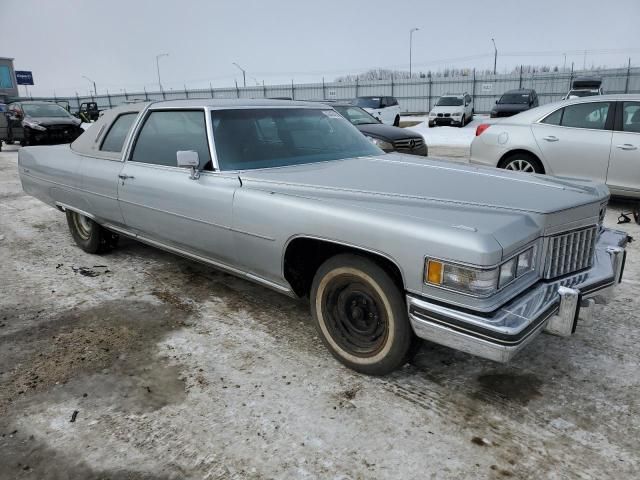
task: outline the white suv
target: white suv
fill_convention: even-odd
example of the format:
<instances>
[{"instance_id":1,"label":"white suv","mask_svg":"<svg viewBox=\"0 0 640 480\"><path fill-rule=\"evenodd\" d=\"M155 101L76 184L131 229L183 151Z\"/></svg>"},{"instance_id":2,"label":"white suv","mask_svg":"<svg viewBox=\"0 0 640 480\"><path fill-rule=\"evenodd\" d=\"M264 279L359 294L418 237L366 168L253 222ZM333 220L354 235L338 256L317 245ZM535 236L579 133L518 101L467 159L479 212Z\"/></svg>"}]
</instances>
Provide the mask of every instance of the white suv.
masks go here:
<instances>
[{"instance_id":1,"label":"white suv","mask_svg":"<svg viewBox=\"0 0 640 480\"><path fill-rule=\"evenodd\" d=\"M375 117L383 123L388 125L399 126L400 120L400 107L396 98L387 96L367 96L365 97L358 97L351 102L357 106L362 108Z\"/></svg>"},{"instance_id":2,"label":"white suv","mask_svg":"<svg viewBox=\"0 0 640 480\"><path fill-rule=\"evenodd\" d=\"M466 92L462 94L447 94L439 98L435 105L430 112L428 122L429 127L443 125L463 127L473 119L474 111L471 96Z\"/></svg>"}]
</instances>

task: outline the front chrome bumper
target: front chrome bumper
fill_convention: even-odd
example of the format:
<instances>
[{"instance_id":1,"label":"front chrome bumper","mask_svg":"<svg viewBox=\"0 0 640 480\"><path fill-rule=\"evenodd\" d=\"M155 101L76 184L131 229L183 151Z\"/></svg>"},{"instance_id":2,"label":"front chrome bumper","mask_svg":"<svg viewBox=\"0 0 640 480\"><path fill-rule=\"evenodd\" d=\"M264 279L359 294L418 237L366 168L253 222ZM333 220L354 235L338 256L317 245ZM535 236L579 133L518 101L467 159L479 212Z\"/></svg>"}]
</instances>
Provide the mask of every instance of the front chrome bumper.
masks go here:
<instances>
[{"instance_id":1,"label":"front chrome bumper","mask_svg":"<svg viewBox=\"0 0 640 480\"><path fill-rule=\"evenodd\" d=\"M597 241L593 266L587 269L551 282L540 282L494 312L485 314L454 308L418 296L406 295L410 322L417 336L424 339L482 357L500 362L507 362L542 331L561 336L571 335L575 330L579 318L589 318L593 305L607 303L622 277L626 253L627 233L603 228Z\"/></svg>"}]
</instances>

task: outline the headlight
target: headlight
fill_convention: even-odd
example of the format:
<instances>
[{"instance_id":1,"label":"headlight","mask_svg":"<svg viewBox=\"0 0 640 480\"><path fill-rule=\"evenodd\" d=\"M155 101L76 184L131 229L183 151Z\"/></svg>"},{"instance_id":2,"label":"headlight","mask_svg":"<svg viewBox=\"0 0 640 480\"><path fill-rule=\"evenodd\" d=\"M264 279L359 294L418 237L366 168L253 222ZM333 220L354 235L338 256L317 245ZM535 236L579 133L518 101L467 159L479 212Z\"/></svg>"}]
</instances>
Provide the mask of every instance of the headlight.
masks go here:
<instances>
[{"instance_id":1,"label":"headlight","mask_svg":"<svg viewBox=\"0 0 640 480\"><path fill-rule=\"evenodd\" d=\"M388 151L394 150L394 148L392 144L383 140L376 138L368 136L367 137L373 144L377 146L383 150Z\"/></svg>"},{"instance_id":2,"label":"headlight","mask_svg":"<svg viewBox=\"0 0 640 480\"><path fill-rule=\"evenodd\" d=\"M435 259L426 259L425 264L424 283L442 287L473 296L484 297L489 296L508 285L516 279L534 270L536 251L535 247L531 247L496 267L485 269L458 265Z\"/></svg>"},{"instance_id":3,"label":"headlight","mask_svg":"<svg viewBox=\"0 0 640 480\"><path fill-rule=\"evenodd\" d=\"M455 112L450 115L453 117L459 117L463 114L460 112Z\"/></svg>"},{"instance_id":4,"label":"headlight","mask_svg":"<svg viewBox=\"0 0 640 480\"><path fill-rule=\"evenodd\" d=\"M38 123L37 121L29 120L23 120L23 125L36 130L42 131L46 131L46 128Z\"/></svg>"},{"instance_id":5,"label":"headlight","mask_svg":"<svg viewBox=\"0 0 640 480\"><path fill-rule=\"evenodd\" d=\"M436 113L432 112L430 112L429 115L429 117L436 117Z\"/></svg>"}]
</instances>

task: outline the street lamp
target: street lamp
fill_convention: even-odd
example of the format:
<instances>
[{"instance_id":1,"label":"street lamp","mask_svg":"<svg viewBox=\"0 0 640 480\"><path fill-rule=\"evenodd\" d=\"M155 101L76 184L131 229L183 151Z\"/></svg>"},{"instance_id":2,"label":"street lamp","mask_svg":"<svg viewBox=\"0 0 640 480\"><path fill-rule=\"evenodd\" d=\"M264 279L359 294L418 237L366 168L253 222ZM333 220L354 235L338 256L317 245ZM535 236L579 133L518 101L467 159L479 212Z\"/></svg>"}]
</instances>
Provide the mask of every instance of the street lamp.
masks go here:
<instances>
[{"instance_id":1,"label":"street lamp","mask_svg":"<svg viewBox=\"0 0 640 480\"><path fill-rule=\"evenodd\" d=\"M243 75L243 86L246 87L246 72L241 66L234 62L231 63L236 66L238 69L242 71Z\"/></svg>"},{"instance_id":2,"label":"street lamp","mask_svg":"<svg viewBox=\"0 0 640 480\"><path fill-rule=\"evenodd\" d=\"M409 78L411 78L412 74L412 36L414 32L419 30L419 28L415 27L411 29L410 30L410 38L409 65L409 74L410 72Z\"/></svg>"},{"instance_id":3,"label":"street lamp","mask_svg":"<svg viewBox=\"0 0 640 480\"><path fill-rule=\"evenodd\" d=\"M156 60L157 74L159 87L161 92L163 91L163 87L162 87L160 74L159 65L159 58L167 56L169 56L169 54L167 53L163 53L156 55Z\"/></svg>"},{"instance_id":4,"label":"street lamp","mask_svg":"<svg viewBox=\"0 0 640 480\"><path fill-rule=\"evenodd\" d=\"M95 81L94 81L88 77L84 75L82 75L82 79L83 78L87 80L93 84L94 91L94 95L97 96L97 90Z\"/></svg>"},{"instance_id":5,"label":"street lamp","mask_svg":"<svg viewBox=\"0 0 640 480\"><path fill-rule=\"evenodd\" d=\"M493 74L496 75L497 59L497 55L498 53L494 38L490 39L492 40L494 47L494 65Z\"/></svg>"}]
</instances>

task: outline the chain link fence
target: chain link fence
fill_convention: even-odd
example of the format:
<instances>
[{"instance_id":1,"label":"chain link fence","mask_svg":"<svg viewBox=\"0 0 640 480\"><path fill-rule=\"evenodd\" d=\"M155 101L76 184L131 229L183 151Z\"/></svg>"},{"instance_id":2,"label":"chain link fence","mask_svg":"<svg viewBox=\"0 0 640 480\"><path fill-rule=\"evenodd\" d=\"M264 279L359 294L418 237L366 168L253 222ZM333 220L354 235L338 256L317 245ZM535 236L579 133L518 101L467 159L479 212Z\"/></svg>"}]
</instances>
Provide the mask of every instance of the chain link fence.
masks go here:
<instances>
[{"instance_id":1,"label":"chain link fence","mask_svg":"<svg viewBox=\"0 0 640 480\"><path fill-rule=\"evenodd\" d=\"M77 111L82 102L96 101L101 110L111 108L127 102L209 98L223 99L244 98L289 98L295 100L331 101L350 100L358 96L392 96L397 98L403 113L427 113L441 95L453 93L470 93L476 113L488 113L497 99L507 90L519 88L532 88L536 90L541 104L560 100L569 90L574 77L585 75L602 77L604 93L640 93L640 67L629 68L563 72L542 72L528 73L524 72L492 75L476 74L475 70L466 76L446 77L430 77L407 79L295 84L218 88L131 92L93 96L51 97L37 97L38 100L68 102L72 112Z\"/></svg>"}]
</instances>

